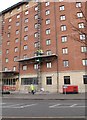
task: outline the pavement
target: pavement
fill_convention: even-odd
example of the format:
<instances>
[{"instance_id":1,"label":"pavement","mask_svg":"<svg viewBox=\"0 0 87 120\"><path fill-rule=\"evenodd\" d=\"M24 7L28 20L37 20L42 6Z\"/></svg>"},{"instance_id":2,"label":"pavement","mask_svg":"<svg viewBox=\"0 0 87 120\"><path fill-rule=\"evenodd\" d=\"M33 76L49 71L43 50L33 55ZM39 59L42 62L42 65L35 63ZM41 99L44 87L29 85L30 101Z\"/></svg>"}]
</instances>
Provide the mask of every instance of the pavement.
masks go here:
<instances>
[{"instance_id":1,"label":"pavement","mask_svg":"<svg viewBox=\"0 0 87 120\"><path fill-rule=\"evenodd\" d=\"M21 92L15 91L17 92L11 92L11 94L3 94L2 97L4 99L21 99L36 100L87 100L86 94L84 93L72 94L68 94L56 93L42 92L36 92L33 96L31 93Z\"/></svg>"}]
</instances>

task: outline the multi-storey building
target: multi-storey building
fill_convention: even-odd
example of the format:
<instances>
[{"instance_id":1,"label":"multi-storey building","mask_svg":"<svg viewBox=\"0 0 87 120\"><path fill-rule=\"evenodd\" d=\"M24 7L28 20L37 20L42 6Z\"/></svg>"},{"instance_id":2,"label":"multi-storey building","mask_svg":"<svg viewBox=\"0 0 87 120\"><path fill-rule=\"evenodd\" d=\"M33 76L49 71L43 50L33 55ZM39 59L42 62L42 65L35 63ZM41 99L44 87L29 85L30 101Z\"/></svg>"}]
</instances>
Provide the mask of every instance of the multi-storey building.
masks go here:
<instances>
[{"instance_id":1,"label":"multi-storey building","mask_svg":"<svg viewBox=\"0 0 87 120\"><path fill-rule=\"evenodd\" d=\"M75 40L74 40L73 36L78 39L82 41L86 41L86 37L83 33L78 33L78 31L74 30L73 25L78 29L85 30L85 20L84 18L86 6L86 2L40 2L34 2L31 1L27 2L20 2L14 5L3 11L1 16L2 18L2 25L3 29L2 34L2 54L1 51L2 57L2 77L3 85L14 87L18 90L24 90L28 89L28 86L32 83L36 85L38 90L42 87L43 87L45 91L56 92L62 92L62 89L63 85L78 85L79 91L80 92L85 92L85 86L87 83L87 75L85 69L87 64L87 60L86 56L87 48L84 44Z\"/></svg>"}]
</instances>

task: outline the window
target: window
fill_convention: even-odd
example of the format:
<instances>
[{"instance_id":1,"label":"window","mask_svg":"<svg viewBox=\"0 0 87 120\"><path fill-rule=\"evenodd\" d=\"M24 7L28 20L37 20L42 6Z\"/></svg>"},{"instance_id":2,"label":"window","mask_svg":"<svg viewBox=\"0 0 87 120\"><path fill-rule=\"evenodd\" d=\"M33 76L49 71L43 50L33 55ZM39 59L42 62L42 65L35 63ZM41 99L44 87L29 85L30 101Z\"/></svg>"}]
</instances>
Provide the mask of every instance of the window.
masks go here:
<instances>
[{"instance_id":1,"label":"window","mask_svg":"<svg viewBox=\"0 0 87 120\"><path fill-rule=\"evenodd\" d=\"M27 65L23 65L22 68L22 70L25 70L23 71L27 70Z\"/></svg>"},{"instance_id":2,"label":"window","mask_svg":"<svg viewBox=\"0 0 87 120\"><path fill-rule=\"evenodd\" d=\"M33 17L36 19L38 19L38 14L37 14Z\"/></svg>"},{"instance_id":3,"label":"window","mask_svg":"<svg viewBox=\"0 0 87 120\"><path fill-rule=\"evenodd\" d=\"M18 11L22 8L20 7L21 6L17 7L17 11Z\"/></svg>"},{"instance_id":4,"label":"window","mask_svg":"<svg viewBox=\"0 0 87 120\"><path fill-rule=\"evenodd\" d=\"M83 66L87 66L87 59L83 59L82 62Z\"/></svg>"},{"instance_id":5,"label":"window","mask_svg":"<svg viewBox=\"0 0 87 120\"><path fill-rule=\"evenodd\" d=\"M17 19L20 18L20 14L18 14L17 17Z\"/></svg>"},{"instance_id":6,"label":"window","mask_svg":"<svg viewBox=\"0 0 87 120\"><path fill-rule=\"evenodd\" d=\"M7 45L10 45L10 41L7 41Z\"/></svg>"},{"instance_id":7,"label":"window","mask_svg":"<svg viewBox=\"0 0 87 120\"><path fill-rule=\"evenodd\" d=\"M65 9L63 4L61 7L60 5L60 11L66 10Z\"/></svg>"},{"instance_id":8,"label":"window","mask_svg":"<svg viewBox=\"0 0 87 120\"><path fill-rule=\"evenodd\" d=\"M50 10L46 10L45 14L48 15L50 14Z\"/></svg>"},{"instance_id":9,"label":"window","mask_svg":"<svg viewBox=\"0 0 87 120\"><path fill-rule=\"evenodd\" d=\"M9 18L9 22L13 21L11 20L13 19Z\"/></svg>"},{"instance_id":10,"label":"window","mask_svg":"<svg viewBox=\"0 0 87 120\"><path fill-rule=\"evenodd\" d=\"M37 85L38 84L38 80L37 77L32 77L34 78L21 78L21 85L31 85L32 84Z\"/></svg>"},{"instance_id":11,"label":"window","mask_svg":"<svg viewBox=\"0 0 87 120\"><path fill-rule=\"evenodd\" d=\"M15 40L15 43L18 43L19 39L17 37Z\"/></svg>"},{"instance_id":12,"label":"window","mask_svg":"<svg viewBox=\"0 0 87 120\"><path fill-rule=\"evenodd\" d=\"M61 31L66 31L66 25L62 25L61 27Z\"/></svg>"},{"instance_id":13,"label":"window","mask_svg":"<svg viewBox=\"0 0 87 120\"><path fill-rule=\"evenodd\" d=\"M38 24L36 22L34 26L36 28L38 28Z\"/></svg>"},{"instance_id":14,"label":"window","mask_svg":"<svg viewBox=\"0 0 87 120\"><path fill-rule=\"evenodd\" d=\"M34 36L35 38L38 37L38 33L35 33Z\"/></svg>"},{"instance_id":15,"label":"window","mask_svg":"<svg viewBox=\"0 0 87 120\"><path fill-rule=\"evenodd\" d=\"M8 68L6 67L5 66L4 71L8 71Z\"/></svg>"},{"instance_id":16,"label":"window","mask_svg":"<svg viewBox=\"0 0 87 120\"><path fill-rule=\"evenodd\" d=\"M46 45L50 45L51 44L51 40L49 39L46 40Z\"/></svg>"},{"instance_id":17,"label":"window","mask_svg":"<svg viewBox=\"0 0 87 120\"><path fill-rule=\"evenodd\" d=\"M28 22L28 18L25 18L24 22L27 23Z\"/></svg>"},{"instance_id":18,"label":"window","mask_svg":"<svg viewBox=\"0 0 87 120\"><path fill-rule=\"evenodd\" d=\"M48 2L45 3L45 6L49 6L50 4L49 0Z\"/></svg>"},{"instance_id":19,"label":"window","mask_svg":"<svg viewBox=\"0 0 87 120\"><path fill-rule=\"evenodd\" d=\"M18 47L15 47L14 51L17 52L18 52Z\"/></svg>"},{"instance_id":20,"label":"window","mask_svg":"<svg viewBox=\"0 0 87 120\"><path fill-rule=\"evenodd\" d=\"M13 66L13 71L16 71L16 66Z\"/></svg>"},{"instance_id":21,"label":"window","mask_svg":"<svg viewBox=\"0 0 87 120\"><path fill-rule=\"evenodd\" d=\"M81 2L76 2L76 6L77 8L81 7Z\"/></svg>"},{"instance_id":22,"label":"window","mask_svg":"<svg viewBox=\"0 0 87 120\"><path fill-rule=\"evenodd\" d=\"M16 35L19 34L19 30L16 30Z\"/></svg>"},{"instance_id":23,"label":"window","mask_svg":"<svg viewBox=\"0 0 87 120\"><path fill-rule=\"evenodd\" d=\"M46 77L46 84L48 85L52 85L52 77Z\"/></svg>"},{"instance_id":24,"label":"window","mask_svg":"<svg viewBox=\"0 0 87 120\"><path fill-rule=\"evenodd\" d=\"M10 33L7 34L8 38L10 37Z\"/></svg>"},{"instance_id":25,"label":"window","mask_svg":"<svg viewBox=\"0 0 87 120\"><path fill-rule=\"evenodd\" d=\"M25 11L25 15L28 15L29 12L27 11L29 10Z\"/></svg>"},{"instance_id":26,"label":"window","mask_svg":"<svg viewBox=\"0 0 87 120\"><path fill-rule=\"evenodd\" d=\"M68 67L69 65L69 61L68 60L64 60L63 63L64 67Z\"/></svg>"},{"instance_id":27,"label":"window","mask_svg":"<svg viewBox=\"0 0 87 120\"><path fill-rule=\"evenodd\" d=\"M82 46L84 47L81 47L81 52L87 52L87 47L86 46Z\"/></svg>"},{"instance_id":28,"label":"window","mask_svg":"<svg viewBox=\"0 0 87 120\"><path fill-rule=\"evenodd\" d=\"M80 40L85 40L85 35L83 34L80 35Z\"/></svg>"},{"instance_id":29,"label":"window","mask_svg":"<svg viewBox=\"0 0 87 120\"><path fill-rule=\"evenodd\" d=\"M38 47L39 43L37 42L34 43L35 48Z\"/></svg>"},{"instance_id":30,"label":"window","mask_svg":"<svg viewBox=\"0 0 87 120\"><path fill-rule=\"evenodd\" d=\"M6 57L5 62L8 63L8 58L7 59Z\"/></svg>"},{"instance_id":31,"label":"window","mask_svg":"<svg viewBox=\"0 0 87 120\"><path fill-rule=\"evenodd\" d=\"M50 34L50 29L47 29L46 32L47 35Z\"/></svg>"},{"instance_id":32,"label":"window","mask_svg":"<svg viewBox=\"0 0 87 120\"><path fill-rule=\"evenodd\" d=\"M16 26L19 26L20 23L18 22L16 22Z\"/></svg>"},{"instance_id":33,"label":"window","mask_svg":"<svg viewBox=\"0 0 87 120\"><path fill-rule=\"evenodd\" d=\"M8 27L9 31L11 29L11 25L9 25Z\"/></svg>"},{"instance_id":34,"label":"window","mask_svg":"<svg viewBox=\"0 0 87 120\"><path fill-rule=\"evenodd\" d=\"M6 54L10 53L9 52L8 48L6 51Z\"/></svg>"},{"instance_id":35,"label":"window","mask_svg":"<svg viewBox=\"0 0 87 120\"><path fill-rule=\"evenodd\" d=\"M23 58L26 59L27 57L27 55L24 55Z\"/></svg>"},{"instance_id":36,"label":"window","mask_svg":"<svg viewBox=\"0 0 87 120\"><path fill-rule=\"evenodd\" d=\"M38 6L36 6L35 9L36 12L38 10Z\"/></svg>"},{"instance_id":37,"label":"window","mask_svg":"<svg viewBox=\"0 0 87 120\"><path fill-rule=\"evenodd\" d=\"M52 66L51 62L48 62L47 64L47 68L51 68Z\"/></svg>"},{"instance_id":38,"label":"window","mask_svg":"<svg viewBox=\"0 0 87 120\"><path fill-rule=\"evenodd\" d=\"M17 56L14 57L14 63L17 59Z\"/></svg>"},{"instance_id":39,"label":"window","mask_svg":"<svg viewBox=\"0 0 87 120\"><path fill-rule=\"evenodd\" d=\"M24 29L25 32L28 31L28 27L27 25Z\"/></svg>"},{"instance_id":40,"label":"window","mask_svg":"<svg viewBox=\"0 0 87 120\"><path fill-rule=\"evenodd\" d=\"M60 20L65 20L65 15L61 15L60 18Z\"/></svg>"},{"instance_id":41,"label":"window","mask_svg":"<svg viewBox=\"0 0 87 120\"><path fill-rule=\"evenodd\" d=\"M13 12L12 9L9 13L10 14L14 13Z\"/></svg>"},{"instance_id":42,"label":"window","mask_svg":"<svg viewBox=\"0 0 87 120\"><path fill-rule=\"evenodd\" d=\"M28 1L25 5L25 7L28 7L29 6Z\"/></svg>"},{"instance_id":43,"label":"window","mask_svg":"<svg viewBox=\"0 0 87 120\"><path fill-rule=\"evenodd\" d=\"M62 42L66 42L67 40L67 36L62 36L61 38Z\"/></svg>"},{"instance_id":44,"label":"window","mask_svg":"<svg viewBox=\"0 0 87 120\"><path fill-rule=\"evenodd\" d=\"M28 46L26 45L24 45L23 49L26 50L28 49Z\"/></svg>"},{"instance_id":45,"label":"window","mask_svg":"<svg viewBox=\"0 0 87 120\"><path fill-rule=\"evenodd\" d=\"M49 55L53 54L52 53L52 51L51 50L47 50L46 54Z\"/></svg>"},{"instance_id":46,"label":"window","mask_svg":"<svg viewBox=\"0 0 87 120\"><path fill-rule=\"evenodd\" d=\"M50 19L46 19L46 24L50 24Z\"/></svg>"},{"instance_id":47,"label":"window","mask_svg":"<svg viewBox=\"0 0 87 120\"><path fill-rule=\"evenodd\" d=\"M87 84L87 75L83 75L83 83L86 84Z\"/></svg>"},{"instance_id":48,"label":"window","mask_svg":"<svg viewBox=\"0 0 87 120\"><path fill-rule=\"evenodd\" d=\"M28 40L28 35L26 35L25 37L24 35L24 40Z\"/></svg>"},{"instance_id":49,"label":"window","mask_svg":"<svg viewBox=\"0 0 87 120\"><path fill-rule=\"evenodd\" d=\"M77 12L77 17L80 18L84 17L83 16L83 15L80 11L78 14Z\"/></svg>"},{"instance_id":50,"label":"window","mask_svg":"<svg viewBox=\"0 0 87 120\"><path fill-rule=\"evenodd\" d=\"M63 48L62 51L63 54L68 54L68 48Z\"/></svg>"},{"instance_id":51,"label":"window","mask_svg":"<svg viewBox=\"0 0 87 120\"><path fill-rule=\"evenodd\" d=\"M78 26L80 28L84 28L84 23L79 23Z\"/></svg>"},{"instance_id":52,"label":"window","mask_svg":"<svg viewBox=\"0 0 87 120\"><path fill-rule=\"evenodd\" d=\"M70 76L64 76L64 84L70 84Z\"/></svg>"},{"instance_id":53,"label":"window","mask_svg":"<svg viewBox=\"0 0 87 120\"><path fill-rule=\"evenodd\" d=\"M38 69L38 64L34 64L34 69Z\"/></svg>"}]
</instances>

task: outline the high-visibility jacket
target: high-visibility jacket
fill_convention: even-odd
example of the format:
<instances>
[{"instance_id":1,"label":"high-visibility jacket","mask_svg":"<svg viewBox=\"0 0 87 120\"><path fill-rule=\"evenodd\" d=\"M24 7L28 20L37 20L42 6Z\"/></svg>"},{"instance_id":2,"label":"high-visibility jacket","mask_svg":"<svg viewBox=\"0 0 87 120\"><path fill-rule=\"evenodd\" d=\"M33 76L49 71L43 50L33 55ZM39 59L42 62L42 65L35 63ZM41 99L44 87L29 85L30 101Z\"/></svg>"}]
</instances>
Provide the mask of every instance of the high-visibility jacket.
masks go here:
<instances>
[{"instance_id":1,"label":"high-visibility jacket","mask_svg":"<svg viewBox=\"0 0 87 120\"><path fill-rule=\"evenodd\" d=\"M33 84L32 86L31 84L30 89L33 90L35 89Z\"/></svg>"}]
</instances>

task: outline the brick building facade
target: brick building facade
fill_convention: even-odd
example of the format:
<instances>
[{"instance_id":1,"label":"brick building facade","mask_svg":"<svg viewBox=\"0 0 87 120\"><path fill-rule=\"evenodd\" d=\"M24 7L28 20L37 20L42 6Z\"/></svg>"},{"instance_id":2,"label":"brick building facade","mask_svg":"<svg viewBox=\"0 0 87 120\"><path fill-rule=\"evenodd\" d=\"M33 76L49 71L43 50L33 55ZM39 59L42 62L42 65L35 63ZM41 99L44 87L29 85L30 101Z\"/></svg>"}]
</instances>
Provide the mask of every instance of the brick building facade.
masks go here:
<instances>
[{"instance_id":1,"label":"brick building facade","mask_svg":"<svg viewBox=\"0 0 87 120\"><path fill-rule=\"evenodd\" d=\"M38 90L43 87L45 91L56 92L62 92L63 88L62 90L63 85L78 85L79 91L80 92L85 92L85 86L87 83L87 75L85 70L87 64L87 60L86 56L87 48L83 43L78 42L73 39L73 37L78 38L82 41L86 41L86 36L74 30L73 25L82 30L85 30L85 22L84 18L86 6L86 2L43 2L39 3L30 1L31 2L20 2L7 9L3 11L1 16L3 20L2 25L2 51L1 56L2 54L2 77L3 85L14 87L11 89L20 90L24 90L24 91L28 90L28 86L32 83L36 85L36 87Z\"/></svg>"}]
</instances>

